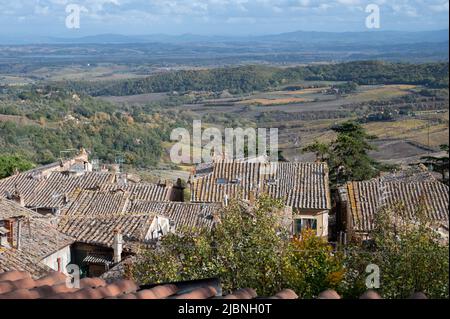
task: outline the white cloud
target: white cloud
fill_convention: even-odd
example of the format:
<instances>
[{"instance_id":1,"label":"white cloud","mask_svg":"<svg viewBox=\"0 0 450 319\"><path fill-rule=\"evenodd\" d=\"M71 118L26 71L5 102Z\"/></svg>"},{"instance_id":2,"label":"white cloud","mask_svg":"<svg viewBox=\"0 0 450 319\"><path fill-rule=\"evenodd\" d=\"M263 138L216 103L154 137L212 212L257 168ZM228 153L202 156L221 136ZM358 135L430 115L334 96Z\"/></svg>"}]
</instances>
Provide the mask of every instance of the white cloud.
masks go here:
<instances>
[{"instance_id":1,"label":"white cloud","mask_svg":"<svg viewBox=\"0 0 450 319\"><path fill-rule=\"evenodd\" d=\"M429 6L432 11L439 12L449 12L449 1L446 1L440 4L431 5Z\"/></svg>"},{"instance_id":2,"label":"white cloud","mask_svg":"<svg viewBox=\"0 0 450 319\"><path fill-rule=\"evenodd\" d=\"M350 30L358 25L362 25L366 16L364 9L368 4L373 3L380 5L384 25L404 25L405 29L413 23L419 25L436 25L437 29L448 24L449 1L445 0L14 0L0 0L0 16L16 19L23 17L51 25L61 17L65 17L65 6L70 3L76 3L87 8L88 12L83 14L83 22L87 22L91 19L99 23L103 21L113 25L115 21L126 29L127 23L147 25L169 25L173 23L184 24L188 28L190 23L204 24L206 28L210 25L225 25L229 24L244 25L283 25L292 30L305 26L309 27L306 21L333 31L340 29Z\"/></svg>"}]
</instances>

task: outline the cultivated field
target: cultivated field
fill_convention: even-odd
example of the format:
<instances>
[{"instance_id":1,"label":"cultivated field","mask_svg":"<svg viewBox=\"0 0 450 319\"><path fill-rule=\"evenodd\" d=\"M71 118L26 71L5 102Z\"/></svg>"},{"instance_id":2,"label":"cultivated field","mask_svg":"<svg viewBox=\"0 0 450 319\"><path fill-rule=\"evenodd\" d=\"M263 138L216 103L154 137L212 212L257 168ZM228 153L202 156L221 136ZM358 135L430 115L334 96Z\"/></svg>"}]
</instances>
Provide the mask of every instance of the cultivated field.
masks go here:
<instances>
[{"instance_id":1,"label":"cultivated field","mask_svg":"<svg viewBox=\"0 0 450 319\"><path fill-rule=\"evenodd\" d=\"M271 92L256 93L245 96L233 96L226 99L207 99L197 104L186 104L173 109L188 112L197 118L202 120L205 127L210 123L222 127L221 123L228 117L232 117L248 126L269 127L279 127L279 140L280 148L287 159L301 161L314 159L313 154L302 154L300 149L316 140L328 142L334 139L335 135L330 128L336 124L351 119L355 120L359 117L355 112L359 105L366 103L376 106L378 101L383 102L413 94L422 88L418 86L408 85L386 85L362 86L354 93L341 96L331 95L328 91L334 83L328 83L319 87L288 91L279 90ZM417 112L417 114L404 115L393 121L377 121L364 124L369 133L378 136L379 140L375 144L379 149L371 155L380 160L393 163L410 163L419 160L421 156L431 153L439 152L439 145L450 142L448 136L449 131L448 100L444 112L434 110ZM366 105L358 112L369 112Z\"/></svg>"}]
</instances>

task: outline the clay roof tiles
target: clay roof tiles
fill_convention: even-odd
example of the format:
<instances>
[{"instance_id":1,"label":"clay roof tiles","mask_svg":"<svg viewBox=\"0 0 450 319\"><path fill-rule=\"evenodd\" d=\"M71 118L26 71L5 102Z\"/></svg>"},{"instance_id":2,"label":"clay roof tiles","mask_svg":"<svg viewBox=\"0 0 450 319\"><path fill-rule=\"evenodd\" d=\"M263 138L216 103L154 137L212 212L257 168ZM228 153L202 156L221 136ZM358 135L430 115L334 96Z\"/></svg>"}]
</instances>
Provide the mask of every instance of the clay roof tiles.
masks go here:
<instances>
[{"instance_id":1,"label":"clay roof tiles","mask_svg":"<svg viewBox=\"0 0 450 319\"><path fill-rule=\"evenodd\" d=\"M64 196L68 196L77 189L90 189L97 188L104 184L113 182L116 174L100 172L87 172L80 175L75 175L65 172L51 172L45 176L36 175L34 171L19 174L0 180L0 195L5 197L17 191L23 198L26 207L35 208L60 208L64 206Z\"/></svg>"},{"instance_id":2,"label":"clay roof tiles","mask_svg":"<svg viewBox=\"0 0 450 319\"><path fill-rule=\"evenodd\" d=\"M52 272L38 279L33 279L28 272L14 270L0 273L0 299L256 299L299 299L295 292L289 289L285 289L269 297L259 297L254 289L248 288L240 289L229 294L222 295L221 288L211 280L198 281L163 284L151 286L140 286L133 281L123 279L108 283L99 278L85 278L80 280L79 288L72 288L66 284L67 276L57 272ZM327 290L319 294L318 299L341 299L340 295L334 290ZM375 291L369 290L362 295L360 299L379 299L382 297ZM427 297L422 293L415 293L409 298L414 299L423 299Z\"/></svg>"},{"instance_id":3,"label":"clay roof tiles","mask_svg":"<svg viewBox=\"0 0 450 319\"><path fill-rule=\"evenodd\" d=\"M449 222L449 190L448 186L437 181L415 182L388 182L378 179L373 180L358 182L349 182L343 189L348 198L348 207L350 211L353 224L354 231L359 232L368 232L372 230L374 218L377 212L383 207L391 207L396 204L403 204L410 219L414 219L414 214L420 204L425 205L427 215L430 220L447 226Z\"/></svg>"},{"instance_id":4,"label":"clay roof tiles","mask_svg":"<svg viewBox=\"0 0 450 319\"><path fill-rule=\"evenodd\" d=\"M51 220L23 207L12 201L6 199L0 198L0 221L16 217L20 218L21 235L20 244L20 250L16 249L17 245L17 238L13 235L13 244L11 248L0 247L0 270L19 269L28 271L33 274L40 274L50 269L39 263L41 260L59 250L73 243L75 239L58 231L56 227ZM16 220L13 225L13 233L17 235L19 224Z\"/></svg>"},{"instance_id":5,"label":"clay roof tiles","mask_svg":"<svg viewBox=\"0 0 450 319\"><path fill-rule=\"evenodd\" d=\"M226 194L229 198L236 198L249 199L252 193L266 193L275 198L283 199L287 205L294 208L326 210L331 208L328 178L328 166L324 163L315 163L265 162L267 163L232 161L219 161L212 164L214 169L208 173L194 176L192 183L192 202L223 202Z\"/></svg>"}]
</instances>

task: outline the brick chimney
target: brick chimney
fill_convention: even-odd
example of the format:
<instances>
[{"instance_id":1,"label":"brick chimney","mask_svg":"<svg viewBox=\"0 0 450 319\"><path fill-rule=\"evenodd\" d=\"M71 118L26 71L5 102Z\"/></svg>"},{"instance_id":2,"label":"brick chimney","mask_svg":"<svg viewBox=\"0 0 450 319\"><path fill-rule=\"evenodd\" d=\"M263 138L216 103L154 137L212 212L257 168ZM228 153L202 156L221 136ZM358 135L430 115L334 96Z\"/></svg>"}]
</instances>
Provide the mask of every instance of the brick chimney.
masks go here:
<instances>
[{"instance_id":1,"label":"brick chimney","mask_svg":"<svg viewBox=\"0 0 450 319\"><path fill-rule=\"evenodd\" d=\"M122 253L123 245L123 237L120 231L121 230L116 229L114 232L114 239L113 243L114 257L113 256L114 263L118 263L121 262Z\"/></svg>"},{"instance_id":2,"label":"brick chimney","mask_svg":"<svg viewBox=\"0 0 450 319\"><path fill-rule=\"evenodd\" d=\"M10 195L9 199L10 199L19 204L20 206L25 207L25 202L24 198L17 189Z\"/></svg>"}]
</instances>

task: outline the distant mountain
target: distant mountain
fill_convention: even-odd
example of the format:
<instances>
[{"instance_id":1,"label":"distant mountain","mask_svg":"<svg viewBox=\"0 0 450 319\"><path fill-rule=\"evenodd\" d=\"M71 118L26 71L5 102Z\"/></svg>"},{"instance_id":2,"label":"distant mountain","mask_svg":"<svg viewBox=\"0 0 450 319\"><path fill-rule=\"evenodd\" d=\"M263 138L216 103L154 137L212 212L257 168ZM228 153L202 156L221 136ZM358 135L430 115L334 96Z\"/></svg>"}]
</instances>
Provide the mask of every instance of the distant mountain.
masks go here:
<instances>
[{"instance_id":1,"label":"distant mountain","mask_svg":"<svg viewBox=\"0 0 450 319\"><path fill-rule=\"evenodd\" d=\"M345 32L341 33L327 32L305 32L301 31L257 37L257 39L264 41L287 41L313 43L323 43L327 42L340 43L361 43L376 44L401 44L435 42L449 42L449 30L438 30L436 31L408 32L400 31L378 31L356 32Z\"/></svg>"},{"instance_id":2,"label":"distant mountain","mask_svg":"<svg viewBox=\"0 0 450 319\"><path fill-rule=\"evenodd\" d=\"M116 44L139 43L197 43L262 42L260 43L293 42L300 43L306 45L315 45L338 44L345 45L368 44L376 45L399 44L426 43L440 43L449 41L449 30L438 30L436 31L408 32L402 31L378 31L356 32L322 32L300 31L270 35L256 36L205 36L192 34L174 35L157 34L149 35L136 35L104 34L73 38L51 37L12 37L0 36L0 44Z\"/></svg>"}]
</instances>

